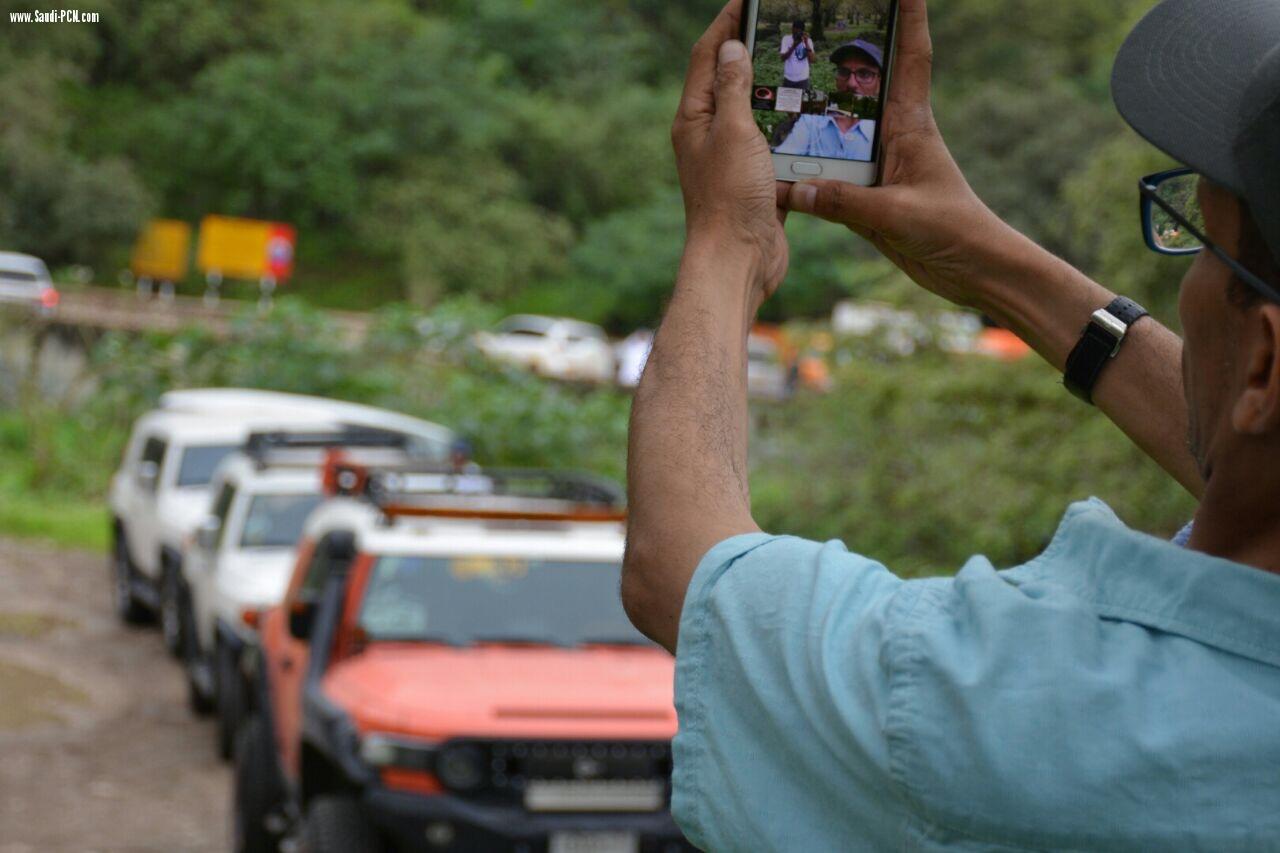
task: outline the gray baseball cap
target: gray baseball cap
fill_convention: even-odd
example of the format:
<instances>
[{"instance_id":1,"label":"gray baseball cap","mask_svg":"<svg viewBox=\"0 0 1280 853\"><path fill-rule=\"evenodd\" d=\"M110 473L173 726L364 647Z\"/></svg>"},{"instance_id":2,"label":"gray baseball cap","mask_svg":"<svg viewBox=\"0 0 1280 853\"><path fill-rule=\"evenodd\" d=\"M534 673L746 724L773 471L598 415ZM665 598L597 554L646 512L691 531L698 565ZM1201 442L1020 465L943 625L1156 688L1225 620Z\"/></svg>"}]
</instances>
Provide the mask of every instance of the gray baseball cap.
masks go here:
<instances>
[{"instance_id":1,"label":"gray baseball cap","mask_svg":"<svg viewBox=\"0 0 1280 853\"><path fill-rule=\"evenodd\" d=\"M835 49L830 56L830 61L838 65L849 57L860 52L871 58L879 68L883 69L883 52L880 47L864 39L859 38L847 43L842 44Z\"/></svg>"},{"instance_id":2,"label":"gray baseball cap","mask_svg":"<svg viewBox=\"0 0 1280 853\"><path fill-rule=\"evenodd\" d=\"M1178 161L1245 200L1274 256L1280 261L1280 0L1164 0L1146 15L1124 42L1112 71L1112 93L1119 112L1142 137Z\"/></svg>"}]
</instances>

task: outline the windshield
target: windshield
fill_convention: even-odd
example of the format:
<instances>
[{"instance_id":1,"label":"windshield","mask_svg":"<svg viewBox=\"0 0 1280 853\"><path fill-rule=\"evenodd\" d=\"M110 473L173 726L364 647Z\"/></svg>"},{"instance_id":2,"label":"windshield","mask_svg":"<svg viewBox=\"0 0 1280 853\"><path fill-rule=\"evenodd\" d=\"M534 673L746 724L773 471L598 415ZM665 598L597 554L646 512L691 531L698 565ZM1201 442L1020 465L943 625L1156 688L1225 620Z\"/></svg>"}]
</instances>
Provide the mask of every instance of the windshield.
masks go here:
<instances>
[{"instance_id":1,"label":"windshield","mask_svg":"<svg viewBox=\"0 0 1280 853\"><path fill-rule=\"evenodd\" d=\"M486 641L576 646L589 643L651 645L631 624L624 611L619 596L620 566L614 562L578 562L468 556L451 558L383 557L373 567L358 621L370 639L435 641L463 645Z\"/></svg>"},{"instance_id":2,"label":"windshield","mask_svg":"<svg viewBox=\"0 0 1280 853\"><path fill-rule=\"evenodd\" d=\"M293 494L279 495L261 494L253 497L243 527L240 542L241 548L268 548L291 547L297 543L309 514L323 501L323 496L316 494Z\"/></svg>"},{"instance_id":3,"label":"windshield","mask_svg":"<svg viewBox=\"0 0 1280 853\"><path fill-rule=\"evenodd\" d=\"M191 487L208 485L217 466L227 455L239 449L241 445L202 445L188 447L183 453L177 480L178 487Z\"/></svg>"}]
</instances>

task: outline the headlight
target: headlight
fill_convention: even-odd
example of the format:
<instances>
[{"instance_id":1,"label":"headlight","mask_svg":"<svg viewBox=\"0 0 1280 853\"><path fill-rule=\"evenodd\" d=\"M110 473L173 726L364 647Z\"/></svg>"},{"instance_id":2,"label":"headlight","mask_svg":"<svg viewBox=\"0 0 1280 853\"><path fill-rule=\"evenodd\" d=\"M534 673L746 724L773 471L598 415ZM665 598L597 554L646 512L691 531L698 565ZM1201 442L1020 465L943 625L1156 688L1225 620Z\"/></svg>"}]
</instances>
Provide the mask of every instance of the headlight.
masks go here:
<instances>
[{"instance_id":1,"label":"headlight","mask_svg":"<svg viewBox=\"0 0 1280 853\"><path fill-rule=\"evenodd\" d=\"M367 763L376 767L392 766L396 755L396 743L386 736L374 734L366 737L360 742L360 757Z\"/></svg>"},{"instance_id":2,"label":"headlight","mask_svg":"<svg viewBox=\"0 0 1280 853\"><path fill-rule=\"evenodd\" d=\"M413 741L398 736L372 732L361 739L359 753L364 762L374 767L395 767L431 771L435 762L436 750L435 744L425 741Z\"/></svg>"},{"instance_id":3,"label":"headlight","mask_svg":"<svg viewBox=\"0 0 1280 853\"><path fill-rule=\"evenodd\" d=\"M462 791L473 790L481 786L484 781L484 758L479 749L471 745L459 744L445 747L436 757L435 768L436 775L444 785L453 790Z\"/></svg>"}]
</instances>

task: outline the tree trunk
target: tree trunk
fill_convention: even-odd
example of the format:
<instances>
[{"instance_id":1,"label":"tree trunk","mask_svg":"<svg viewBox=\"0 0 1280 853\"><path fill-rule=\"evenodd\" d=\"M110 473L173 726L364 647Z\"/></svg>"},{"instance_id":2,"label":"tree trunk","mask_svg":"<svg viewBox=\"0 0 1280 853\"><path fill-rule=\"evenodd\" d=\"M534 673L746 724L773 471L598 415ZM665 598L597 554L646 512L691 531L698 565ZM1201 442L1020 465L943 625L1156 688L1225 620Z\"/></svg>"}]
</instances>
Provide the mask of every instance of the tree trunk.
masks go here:
<instances>
[{"instance_id":1,"label":"tree trunk","mask_svg":"<svg viewBox=\"0 0 1280 853\"><path fill-rule=\"evenodd\" d=\"M812 14L809 28L811 36L815 42L820 41L825 41L824 16L822 0L811 0L811 6Z\"/></svg>"}]
</instances>

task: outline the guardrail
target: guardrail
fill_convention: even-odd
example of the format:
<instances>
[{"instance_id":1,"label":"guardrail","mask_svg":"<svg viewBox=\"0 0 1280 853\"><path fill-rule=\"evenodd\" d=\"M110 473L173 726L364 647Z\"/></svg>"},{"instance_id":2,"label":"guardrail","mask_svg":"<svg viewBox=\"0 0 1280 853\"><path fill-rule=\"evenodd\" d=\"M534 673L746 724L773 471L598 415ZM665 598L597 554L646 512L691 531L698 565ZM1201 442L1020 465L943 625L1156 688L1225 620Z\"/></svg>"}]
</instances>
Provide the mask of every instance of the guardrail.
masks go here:
<instances>
[{"instance_id":1,"label":"guardrail","mask_svg":"<svg viewBox=\"0 0 1280 853\"><path fill-rule=\"evenodd\" d=\"M142 332L175 332L187 326L199 326L219 336L230 335L233 320L247 308L252 309L252 303L224 300L215 306L208 305L200 298L185 296L143 297L131 291L102 288L88 288L63 292L58 307L42 319L52 324L107 331ZM362 340L370 324L368 316L357 312L330 311L326 314L334 321L344 342L354 344Z\"/></svg>"}]
</instances>

